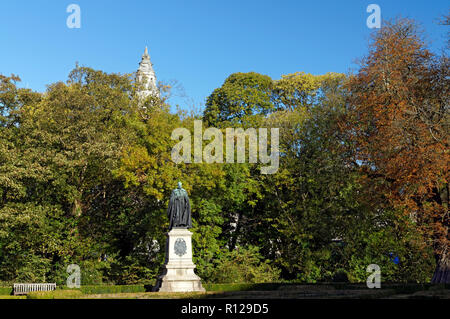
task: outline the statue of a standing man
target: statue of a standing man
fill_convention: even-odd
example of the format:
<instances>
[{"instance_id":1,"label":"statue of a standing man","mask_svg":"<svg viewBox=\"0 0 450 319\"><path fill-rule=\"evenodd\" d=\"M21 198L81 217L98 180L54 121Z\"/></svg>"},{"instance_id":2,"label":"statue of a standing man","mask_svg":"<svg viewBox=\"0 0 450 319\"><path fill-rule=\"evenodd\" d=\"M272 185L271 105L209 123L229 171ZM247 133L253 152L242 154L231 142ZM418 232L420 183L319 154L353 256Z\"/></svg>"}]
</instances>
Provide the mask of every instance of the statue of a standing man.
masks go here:
<instances>
[{"instance_id":1,"label":"statue of a standing man","mask_svg":"<svg viewBox=\"0 0 450 319\"><path fill-rule=\"evenodd\" d=\"M173 228L192 228L191 213L190 203L188 195L185 189L182 188L182 183L178 181L178 188L174 189L172 192L169 203L167 213L170 222L169 227L169 231Z\"/></svg>"}]
</instances>

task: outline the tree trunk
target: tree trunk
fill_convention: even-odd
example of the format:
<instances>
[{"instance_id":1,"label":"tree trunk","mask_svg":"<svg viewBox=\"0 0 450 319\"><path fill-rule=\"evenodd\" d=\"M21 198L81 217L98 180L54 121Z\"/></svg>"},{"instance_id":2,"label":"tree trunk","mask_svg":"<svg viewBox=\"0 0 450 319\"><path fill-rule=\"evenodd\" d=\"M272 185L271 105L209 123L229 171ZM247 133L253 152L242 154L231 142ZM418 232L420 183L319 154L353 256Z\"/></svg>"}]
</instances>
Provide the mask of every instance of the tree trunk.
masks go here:
<instances>
[{"instance_id":1,"label":"tree trunk","mask_svg":"<svg viewBox=\"0 0 450 319\"><path fill-rule=\"evenodd\" d=\"M450 259L448 253L448 249L445 249L443 254L439 256L438 255L436 267L431 283L436 284L442 283L449 284L450 282Z\"/></svg>"},{"instance_id":2,"label":"tree trunk","mask_svg":"<svg viewBox=\"0 0 450 319\"><path fill-rule=\"evenodd\" d=\"M437 223L442 223L444 227L445 233L441 236L445 239L440 241L436 248L435 253L437 255L436 262L436 267L431 283L443 283L450 284L450 267L449 234L449 215L448 211L444 211L443 217L436 220ZM442 189L438 189L434 192L438 195L436 201L439 205L445 208L449 206L450 202L450 193L449 182Z\"/></svg>"}]
</instances>

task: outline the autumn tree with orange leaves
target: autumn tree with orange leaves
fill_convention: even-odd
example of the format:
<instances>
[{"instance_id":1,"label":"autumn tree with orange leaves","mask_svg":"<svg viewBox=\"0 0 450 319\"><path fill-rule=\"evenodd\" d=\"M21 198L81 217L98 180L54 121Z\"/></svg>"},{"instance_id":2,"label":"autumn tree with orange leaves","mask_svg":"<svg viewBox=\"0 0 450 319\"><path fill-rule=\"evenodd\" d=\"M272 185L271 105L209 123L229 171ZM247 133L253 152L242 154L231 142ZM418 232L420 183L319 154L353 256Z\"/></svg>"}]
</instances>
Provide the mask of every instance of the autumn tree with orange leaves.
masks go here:
<instances>
[{"instance_id":1,"label":"autumn tree with orange leaves","mask_svg":"<svg viewBox=\"0 0 450 319\"><path fill-rule=\"evenodd\" d=\"M369 192L366 196L379 204L392 207L408 215L410 222L418 227L433 247L436 259L436 269L432 279L434 283L450 283L449 214L449 91L449 57L435 55L427 47L415 22L407 19L400 19L392 23L388 22L373 35L368 56L362 60L360 70L349 81L348 88L350 93L348 101L349 115L341 124L354 143L355 156L353 161L360 166Z\"/></svg>"}]
</instances>

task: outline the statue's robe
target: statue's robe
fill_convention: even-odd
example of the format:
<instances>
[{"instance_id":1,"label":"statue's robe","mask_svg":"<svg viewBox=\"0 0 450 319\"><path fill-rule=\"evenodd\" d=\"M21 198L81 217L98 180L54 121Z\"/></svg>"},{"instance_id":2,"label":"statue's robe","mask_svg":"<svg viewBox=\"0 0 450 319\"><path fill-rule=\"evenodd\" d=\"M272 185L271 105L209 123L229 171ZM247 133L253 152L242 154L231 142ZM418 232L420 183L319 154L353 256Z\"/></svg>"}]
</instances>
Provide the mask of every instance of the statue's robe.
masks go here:
<instances>
[{"instance_id":1,"label":"statue's robe","mask_svg":"<svg viewBox=\"0 0 450 319\"><path fill-rule=\"evenodd\" d=\"M176 189L172 191L169 203L167 213L170 222L169 229L170 231L174 227L182 227L191 228L192 226L191 215L191 211L189 199L187 193L184 189Z\"/></svg>"}]
</instances>

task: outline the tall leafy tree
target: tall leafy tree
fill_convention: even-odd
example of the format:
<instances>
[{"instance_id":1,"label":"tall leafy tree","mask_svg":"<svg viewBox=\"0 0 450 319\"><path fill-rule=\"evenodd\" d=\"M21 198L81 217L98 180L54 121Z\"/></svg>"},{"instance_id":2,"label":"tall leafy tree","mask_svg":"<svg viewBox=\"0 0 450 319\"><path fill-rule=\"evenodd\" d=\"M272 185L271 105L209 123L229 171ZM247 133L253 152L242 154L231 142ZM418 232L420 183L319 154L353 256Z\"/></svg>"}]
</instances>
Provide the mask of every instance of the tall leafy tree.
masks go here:
<instances>
[{"instance_id":1,"label":"tall leafy tree","mask_svg":"<svg viewBox=\"0 0 450 319\"><path fill-rule=\"evenodd\" d=\"M406 19L401 19L394 22L386 23L380 31L374 34L368 55L362 62L360 70L349 82L350 96L348 102L351 115L346 118L349 137L355 141L357 152L356 158L365 173L368 188L375 198L402 211L409 216L409 221L419 226L430 239L434 249L437 265L433 282L450 282L449 227L449 149L449 61L447 57L438 57L432 54L425 44L414 22Z\"/></svg>"}]
</instances>

